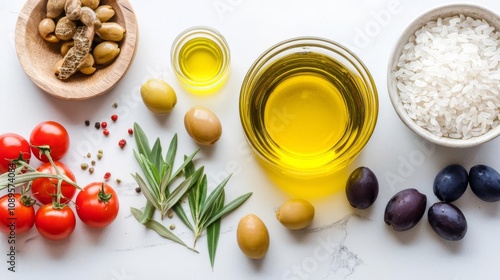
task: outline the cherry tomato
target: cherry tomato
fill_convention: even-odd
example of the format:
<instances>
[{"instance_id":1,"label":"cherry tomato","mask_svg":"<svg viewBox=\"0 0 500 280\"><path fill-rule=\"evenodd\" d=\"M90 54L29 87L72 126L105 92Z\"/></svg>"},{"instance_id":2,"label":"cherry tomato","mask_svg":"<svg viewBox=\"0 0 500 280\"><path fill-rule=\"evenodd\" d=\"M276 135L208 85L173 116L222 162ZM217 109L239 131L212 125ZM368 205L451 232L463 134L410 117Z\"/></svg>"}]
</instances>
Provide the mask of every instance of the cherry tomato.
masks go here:
<instances>
[{"instance_id":1,"label":"cherry tomato","mask_svg":"<svg viewBox=\"0 0 500 280\"><path fill-rule=\"evenodd\" d=\"M52 240L61 240L67 238L74 231L76 224L76 218L74 214L72 209L68 206L63 206L59 209L52 204L47 204L40 207L36 213L35 220L35 225L39 233L45 238Z\"/></svg>"},{"instance_id":2,"label":"cherry tomato","mask_svg":"<svg viewBox=\"0 0 500 280\"><path fill-rule=\"evenodd\" d=\"M43 162L49 162L45 155L40 155L39 149L32 146L42 146L46 145L50 147L51 151L51 156L54 161L61 159L67 152L69 148L70 141L68 133L66 129L60 124L54 121L46 121L37 125L32 131L30 137L31 150L36 158Z\"/></svg>"},{"instance_id":3,"label":"cherry tomato","mask_svg":"<svg viewBox=\"0 0 500 280\"><path fill-rule=\"evenodd\" d=\"M29 162L31 155L31 151L30 146L27 140L21 136L17 134L13 133L8 133L0 135L0 174L8 171L9 169L10 160L17 159L22 155L22 158L27 162Z\"/></svg>"},{"instance_id":4,"label":"cherry tomato","mask_svg":"<svg viewBox=\"0 0 500 280\"><path fill-rule=\"evenodd\" d=\"M76 206L76 211L80 219L88 226L99 228L105 227L114 221L117 216L119 209L119 201L116 193L110 185L102 182L95 182L87 185L78 193L75 204Z\"/></svg>"},{"instance_id":5,"label":"cherry tomato","mask_svg":"<svg viewBox=\"0 0 500 280\"><path fill-rule=\"evenodd\" d=\"M33 181L31 188L32 193L35 198L43 204L48 204L52 202L57 192L57 185L58 181L54 178L38 178ZM61 203L66 203L70 201L73 197L76 192L76 188L72 185L68 183L63 181L61 186L61 190L62 196ZM56 160L54 163L61 173L65 175L74 182L76 183L75 177L71 170L64 164ZM36 171L51 174L57 174L56 169L49 163L45 163L38 167Z\"/></svg>"},{"instance_id":6,"label":"cherry tomato","mask_svg":"<svg viewBox=\"0 0 500 280\"><path fill-rule=\"evenodd\" d=\"M25 201L21 194L17 193L8 193L0 198L0 231L7 235L15 235L24 233L28 231L33 227L35 219L35 214L34 207Z\"/></svg>"}]
</instances>

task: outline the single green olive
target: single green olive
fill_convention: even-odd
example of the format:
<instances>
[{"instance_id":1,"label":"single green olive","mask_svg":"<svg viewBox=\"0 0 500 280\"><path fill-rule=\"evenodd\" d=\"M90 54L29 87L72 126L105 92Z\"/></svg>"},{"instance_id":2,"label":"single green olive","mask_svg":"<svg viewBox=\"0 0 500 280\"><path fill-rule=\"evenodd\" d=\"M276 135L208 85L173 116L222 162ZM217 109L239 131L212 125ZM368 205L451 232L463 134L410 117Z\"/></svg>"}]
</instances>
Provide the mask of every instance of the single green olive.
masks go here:
<instances>
[{"instance_id":1,"label":"single green olive","mask_svg":"<svg viewBox=\"0 0 500 280\"><path fill-rule=\"evenodd\" d=\"M101 22L102 23L109 21L115 14L115 12L111 5L102 5L95 9L95 13L97 17Z\"/></svg>"},{"instance_id":2,"label":"single green olive","mask_svg":"<svg viewBox=\"0 0 500 280\"><path fill-rule=\"evenodd\" d=\"M268 232L267 228L261 219L257 216L253 214L250 214L243 217L240 221L237 228L237 242L240 249L246 256L252 259L260 259L264 258L269 248L270 242L269 232Z\"/></svg>"},{"instance_id":3,"label":"single green olive","mask_svg":"<svg viewBox=\"0 0 500 280\"><path fill-rule=\"evenodd\" d=\"M213 112L206 108L198 106L194 106L185 115L184 120L185 128L188 133L195 141L197 143L201 145L212 145L220 139L222 132L222 128L221 123L217 116Z\"/></svg>"},{"instance_id":4,"label":"single green olive","mask_svg":"<svg viewBox=\"0 0 500 280\"><path fill-rule=\"evenodd\" d=\"M154 113L160 114L164 114L169 113L173 109L177 102L177 98L175 92L171 86L163 80L155 78L151 78L142 85L140 90L142 99L147 108Z\"/></svg>"},{"instance_id":5,"label":"single green olive","mask_svg":"<svg viewBox=\"0 0 500 280\"><path fill-rule=\"evenodd\" d=\"M283 203L280 207L276 213L276 217L280 223L284 226L289 229L296 230L304 229L311 224L314 217L315 211L314 206L306 200L302 199L291 199Z\"/></svg>"},{"instance_id":6,"label":"single green olive","mask_svg":"<svg viewBox=\"0 0 500 280\"><path fill-rule=\"evenodd\" d=\"M94 48L93 53L93 54L96 64L103 65L107 65L114 61L120 52L120 48L116 42L109 41L105 41L100 43Z\"/></svg>"}]
</instances>

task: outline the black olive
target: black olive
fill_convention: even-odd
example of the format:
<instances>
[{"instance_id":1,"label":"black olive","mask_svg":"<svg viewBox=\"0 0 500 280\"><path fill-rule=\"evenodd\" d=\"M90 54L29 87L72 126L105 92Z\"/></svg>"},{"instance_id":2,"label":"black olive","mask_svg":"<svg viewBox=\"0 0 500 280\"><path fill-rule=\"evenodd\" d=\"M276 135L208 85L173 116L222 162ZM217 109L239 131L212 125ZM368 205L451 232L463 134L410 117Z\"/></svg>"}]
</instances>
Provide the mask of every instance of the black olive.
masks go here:
<instances>
[{"instance_id":1,"label":"black olive","mask_svg":"<svg viewBox=\"0 0 500 280\"><path fill-rule=\"evenodd\" d=\"M476 165L471 168L469 174L469 181L471 189L476 196L482 200L488 202L495 202L500 201L500 174L496 170L491 167L484 165Z\"/></svg>"},{"instance_id":2,"label":"black olive","mask_svg":"<svg viewBox=\"0 0 500 280\"><path fill-rule=\"evenodd\" d=\"M349 202L351 206L357 208L361 209L365 209L371 206L375 201L378 195L379 189L378 181L375 175L369 168L365 167L357 167L350 175L347 181L346 186L346 195Z\"/></svg>"},{"instance_id":3,"label":"black olive","mask_svg":"<svg viewBox=\"0 0 500 280\"><path fill-rule=\"evenodd\" d=\"M384 218L385 223L393 227L394 230L399 231L405 231L414 227L421 219L425 212L426 208L427 199L425 195L412 188L401 191L395 194L389 201L385 209Z\"/></svg>"},{"instance_id":4,"label":"black olive","mask_svg":"<svg viewBox=\"0 0 500 280\"><path fill-rule=\"evenodd\" d=\"M467 224L466 219L464 215L459 208L449 203L443 202L438 202L431 206L428 211L428 220L433 230L441 237L447 240L453 241L457 241L463 239L467 231Z\"/></svg>"},{"instance_id":5,"label":"black olive","mask_svg":"<svg viewBox=\"0 0 500 280\"><path fill-rule=\"evenodd\" d=\"M468 174L466 169L462 166L457 164L453 164L446 167L441 170L436 176L434 180L433 187L434 194L442 201L448 202L452 202L458 199L463 195L466 190L468 183Z\"/></svg>"}]
</instances>

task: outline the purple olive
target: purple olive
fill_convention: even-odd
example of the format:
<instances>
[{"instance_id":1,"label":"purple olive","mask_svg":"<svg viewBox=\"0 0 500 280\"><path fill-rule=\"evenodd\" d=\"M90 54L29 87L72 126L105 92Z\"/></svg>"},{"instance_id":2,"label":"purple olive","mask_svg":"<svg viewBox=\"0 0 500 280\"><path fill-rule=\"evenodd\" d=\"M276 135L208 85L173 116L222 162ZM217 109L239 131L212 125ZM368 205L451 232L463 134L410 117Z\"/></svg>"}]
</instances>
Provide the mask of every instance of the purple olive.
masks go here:
<instances>
[{"instance_id":1,"label":"purple olive","mask_svg":"<svg viewBox=\"0 0 500 280\"><path fill-rule=\"evenodd\" d=\"M466 219L463 213L455 206L449 203L443 202L438 202L431 206L428 211L428 220L430 224L432 229L441 237L447 240L453 241L457 241L463 239L467 231L467 224Z\"/></svg>"},{"instance_id":2,"label":"purple olive","mask_svg":"<svg viewBox=\"0 0 500 280\"><path fill-rule=\"evenodd\" d=\"M347 199L352 207L361 209L365 209L371 206L375 201L378 195L379 189L378 181L375 175L369 168L365 167L357 167L350 175L347 181L346 186L346 193Z\"/></svg>"},{"instance_id":3,"label":"purple olive","mask_svg":"<svg viewBox=\"0 0 500 280\"><path fill-rule=\"evenodd\" d=\"M453 164L446 167L439 171L434 180L433 185L433 190L438 199L445 202L452 202L460 198L464 193L468 185L468 174L466 169L462 166L457 164Z\"/></svg>"},{"instance_id":4,"label":"purple olive","mask_svg":"<svg viewBox=\"0 0 500 280\"><path fill-rule=\"evenodd\" d=\"M426 210L427 199L425 195L412 188L409 188L396 193L389 201L385 209L384 218L385 223L390 226L396 231L405 231L412 228L420 221Z\"/></svg>"}]
</instances>

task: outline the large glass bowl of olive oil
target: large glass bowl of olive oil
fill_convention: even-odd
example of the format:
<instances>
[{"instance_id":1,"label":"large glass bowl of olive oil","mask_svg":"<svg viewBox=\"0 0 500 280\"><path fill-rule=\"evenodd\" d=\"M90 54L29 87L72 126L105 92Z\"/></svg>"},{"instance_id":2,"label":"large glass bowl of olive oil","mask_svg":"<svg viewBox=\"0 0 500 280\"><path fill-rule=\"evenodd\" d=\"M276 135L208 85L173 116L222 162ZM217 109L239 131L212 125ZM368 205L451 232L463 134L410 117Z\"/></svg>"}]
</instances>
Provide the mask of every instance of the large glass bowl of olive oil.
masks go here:
<instances>
[{"instance_id":1,"label":"large glass bowl of olive oil","mask_svg":"<svg viewBox=\"0 0 500 280\"><path fill-rule=\"evenodd\" d=\"M312 178L331 174L345 167L354 160L369 140L374 130L378 114L378 95L374 81L369 71L356 55L340 44L326 39L314 37L300 37L284 41L270 48L257 59L246 74L241 88L239 105L241 122L247 139L259 159L268 166L283 174L295 176Z\"/></svg>"}]
</instances>

